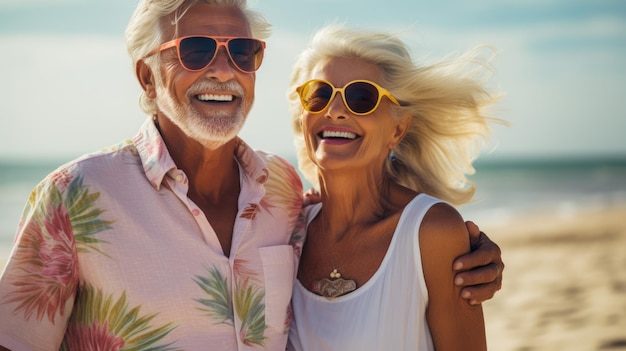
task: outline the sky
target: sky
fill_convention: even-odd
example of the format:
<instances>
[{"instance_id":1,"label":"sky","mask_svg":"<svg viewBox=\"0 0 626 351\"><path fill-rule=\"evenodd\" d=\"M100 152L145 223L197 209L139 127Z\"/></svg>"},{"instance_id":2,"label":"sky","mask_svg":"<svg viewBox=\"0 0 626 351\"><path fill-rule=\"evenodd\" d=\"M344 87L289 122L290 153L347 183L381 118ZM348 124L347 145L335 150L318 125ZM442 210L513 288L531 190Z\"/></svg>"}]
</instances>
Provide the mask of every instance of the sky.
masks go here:
<instances>
[{"instance_id":1,"label":"sky","mask_svg":"<svg viewBox=\"0 0 626 351\"><path fill-rule=\"evenodd\" d=\"M450 53L461 53L477 45L490 45L498 51L493 85L506 95L498 105L496 115L510 123L508 127L496 126L486 157L503 158L626 156L626 0L452 0L448 1L398 0L249 0L249 5L264 14L273 26L263 64L257 75L255 104L241 135L251 146L289 157L294 155L290 118L285 96L292 65L299 52L305 48L314 32L325 24L340 22L352 27L396 33L408 44L416 61L436 60ZM130 0L0 0L0 158L24 160L68 160L132 137L146 117L138 106L139 86L125 48L124 30L136 4Z\"/></svg>"}]
</instances>

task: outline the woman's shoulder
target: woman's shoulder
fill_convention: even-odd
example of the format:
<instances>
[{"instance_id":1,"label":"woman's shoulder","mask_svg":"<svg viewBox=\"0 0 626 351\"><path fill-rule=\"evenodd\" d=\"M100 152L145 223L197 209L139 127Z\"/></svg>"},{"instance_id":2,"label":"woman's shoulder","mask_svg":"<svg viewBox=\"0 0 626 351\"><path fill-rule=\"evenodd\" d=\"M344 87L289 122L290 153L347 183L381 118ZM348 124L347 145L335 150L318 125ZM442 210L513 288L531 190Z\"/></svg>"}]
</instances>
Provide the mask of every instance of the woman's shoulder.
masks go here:
<instances>
[{"instance_id":1,"label":"woman's shoulder","mask_svg":"<svg viewBox=\"0 0 626 351\"><path fill-rule=\"evenodd\" d=\"M465 223L461 215L456 208L445 202L438 202L431 206L424 216L420 228L420 241L425 247L442 249L447 248L459 252L465 252L469 247L469 237Z\"/></svg>"}]
</instances>

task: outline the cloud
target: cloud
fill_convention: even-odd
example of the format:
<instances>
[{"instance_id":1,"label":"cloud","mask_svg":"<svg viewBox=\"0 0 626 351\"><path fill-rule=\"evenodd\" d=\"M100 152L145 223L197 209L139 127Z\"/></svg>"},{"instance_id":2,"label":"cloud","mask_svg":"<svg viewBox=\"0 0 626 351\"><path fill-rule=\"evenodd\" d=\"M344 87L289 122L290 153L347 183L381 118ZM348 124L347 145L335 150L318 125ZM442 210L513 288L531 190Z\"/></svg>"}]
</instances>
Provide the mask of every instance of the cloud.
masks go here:
<instances>
[{"instance_id":1,"label":"cloud","mask_svg":"<svg viewBox=\"0 0 626 351\"><path fill-rule=\"evenodd\" d=\"M72 158L87 152L91 152L133 136L146 116L138 108L138 97L141 89L136 81L123 40L109 36L51 35L0 35L0 47L14 55L0 55L0 74L6 82L13 83L0 85L1 105L5 128L0 128L0 157L51 158ZM304 45L302 37L288 33L275 33L268 42L268 48L262 68L258 71L255 104L241 136L253 146L286 156L294 154L290 118L285 97L290 71L294 58Z\"/></svg>"},{"instance_id":2,"label":"cloud","mask_svg":"<svg viewBox=\"0 0 626 351\"><path fill-rule=\"evenodd\" d=\"M539 20L506 22L506 15L489 22L501 5L482 6L477 4L467 22L457 25L448 25L452 20L414 20L425 16L425 12L405 11L392 19L383 19L382 13L367 28L398 32L411 47L415 56L429 55L436 57L482 44L492 45L501 52L496 62L498 84L507 95L501 104L502 116L513 123L512 127L496 129L500 145L495 154L529 154L596 152L626 152L620 131L626 130L626 101L619 93L626 78L626 64L624 60L626 24L623 15L604 10L577 16L543 17ZM0 85L0 91L4 128L0 128L0 156L35 157L72 157L101 148L133 135L145 117L138 107L139 88L127 57L122 35L74 34L0 34L0 44L6 54L0 56L0 75L7 84ZM291 126L285 95L292 66L296 56L309 42L309 35L323 23L332 21L334 16L318 17L310 16L295 25L292 14L285 12L293 3L285 1L284 12L276 4L257 1L275 25L261 70L257 74L256 101L241 136L253 146L288 156L293 153ZM132 10L117 9L118 16L109 21L119 21L119 33L123 31L125 20ZM373 17L355 13L345 17L363 24ZM24 1L28 4L57 2L55 1ZM14 2L3 1L0 8ZM475 25L472 21L488 24ZM403 3L404 7L417 6Z\"/></svg>"},{"instance_id":3,"label":"cloud","mask_svg":"<svg viewBox=\"0 0 626 351\"><path fill-rule=\"evenodd\" d=\"M122 41L108 37L86 36L62 36L6 35L0 37L0 46L13 55L1 55L0 60L0 75L8 84L0 84L0 96L3 96L2 109L6 128L0 128L0 156L41 158L72 156L94 151L133 135L143 116L139 111L137 103L139 88L125 53L125 47Z\"/></svg>"},{"instance_id":4,"label":"cloud","mask_svg":"<svg viewBox=\"0 0 626 351\"><path fill-rule=\"evenodd\" d=\"M495 62L498 84L506 95L500 106L501 116L512 123L511 128L496 128L499 144L496 154L529 154L533 155L566 154L626 153L626 146L623 142L622 131L626 129L626 100L620 97L623 83L626 79L626 22L622 15L596 14L592 16L564 18L490 28L482 27L468 28L462 32L443 26L420 26L420 35L406 38L416 53L427 50L435 57L454 51L462 51L475 45L486 44L494 46L500 53Z\"/></svg>"}]
</instances>

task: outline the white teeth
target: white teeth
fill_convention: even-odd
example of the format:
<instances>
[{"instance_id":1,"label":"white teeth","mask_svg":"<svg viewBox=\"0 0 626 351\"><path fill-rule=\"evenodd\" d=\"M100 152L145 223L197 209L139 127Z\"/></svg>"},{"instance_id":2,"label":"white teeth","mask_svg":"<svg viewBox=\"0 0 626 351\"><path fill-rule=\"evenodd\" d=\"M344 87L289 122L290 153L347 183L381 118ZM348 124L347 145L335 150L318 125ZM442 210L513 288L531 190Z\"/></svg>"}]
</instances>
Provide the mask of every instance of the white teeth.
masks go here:
<instances>
[{"instance_id":1,"label":"white teeth","mask_svg":"<svg viewBox=\"0 0 626 351\"><path fill-rule=\"evenodd\" d=\"M353 139L357 138L355 133L340 131L323 131L322 136L324 138L338 138Z\"/></svg>"},{"instance_id":2,"label":"white teeth","mask_svg":"<svg viewBox=\"0 0 626 351\"><path fill-rule=\"evenodd\" d=\"M232 95L225 95L205 94L199 94L201 95L197 95L197 98L202 101L230 101L234 100Z\"/></svg>"}]
</instances>

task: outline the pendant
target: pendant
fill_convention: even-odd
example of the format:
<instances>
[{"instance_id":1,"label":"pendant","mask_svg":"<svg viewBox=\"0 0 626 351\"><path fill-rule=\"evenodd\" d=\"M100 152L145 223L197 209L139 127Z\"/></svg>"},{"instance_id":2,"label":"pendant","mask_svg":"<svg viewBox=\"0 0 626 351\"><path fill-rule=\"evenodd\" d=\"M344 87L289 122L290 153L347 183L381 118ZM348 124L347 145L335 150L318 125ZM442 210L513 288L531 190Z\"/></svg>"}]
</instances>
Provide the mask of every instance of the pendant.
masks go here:
<instances>
[{"instance_id":1,"label":"pendant","mask_svg":"<svg viewBox=\"0 0 626 351\"><path fill-rule=\"evenodd\" d=\"M330 277L334 279L333 280L326 278L321 279L313 282L313 291L318 293L326 298L330 300L350 292L356 290L356 282L353 280L349 280L343 279L337 269L335 269L330 273Z\"/></svg>"}]
</instances>

